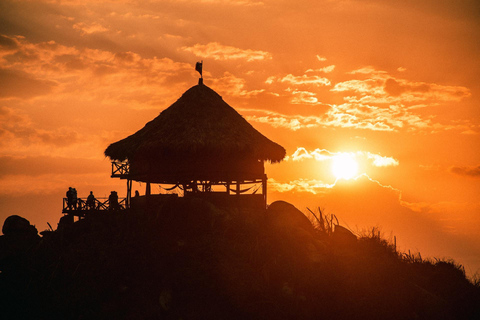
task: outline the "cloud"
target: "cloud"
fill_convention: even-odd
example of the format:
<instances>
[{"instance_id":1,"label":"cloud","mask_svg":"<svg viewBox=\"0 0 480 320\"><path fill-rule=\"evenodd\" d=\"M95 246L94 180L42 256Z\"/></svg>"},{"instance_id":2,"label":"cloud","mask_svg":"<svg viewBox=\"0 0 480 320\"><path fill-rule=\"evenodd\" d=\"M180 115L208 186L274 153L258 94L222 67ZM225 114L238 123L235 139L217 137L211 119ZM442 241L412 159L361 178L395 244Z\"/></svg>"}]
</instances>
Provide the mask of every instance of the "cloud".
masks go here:
<instances>
[{"instance_id":1,"label":"cloud","mask_svg":"<svg viewBox=\"0 0 480 320\"><path fill-rule=\"evenodd\" d=\"M3 50L15 50L18 46L17 41L13 38L3 35L0 34L0 46L2 49Z\"/></svg>"},{"instance_id":2,"label":"cloud","mask_svg":"<svg viewBox=\"0 0 480 320\"><path fill-rule=\"evenodd\" d=\"M264 123L268 124L275 128L276 128L280 127L289 129L293 131L295 131L303 127L304 127L300 122L298 119L289 119L284 117L258 116L254 115L250 115L245 117L247 121L251 121L255 122Z\"/></svg>"},{"instance_id":3,"label":"cloud","mask_svg":"<svg viewBox=\"0 0 480 320\"><path fill-rule=\"evenodd\" d=\"M294 85L304 85L325 86L330 86L331 84L330 80L326 78L314 75L312 76L305 75L299 76L295 76L291 74L289 74L281 78L277 78L277 81Z\"/></svg>"},{"instance_id":4,"label":"cloud","mask_svg":"<svg viewBox=\"0 0 480 320\"><path fill-rule=\"evenodd\" d=\"M347 73L352 74L369 75L368 79L354 79L336 83L331 90L333 92L352 92L360 95L360 97L348 97L348 101L353 101L365 103L399 103L407 105L420 102L429 102L428 106L434 105L438 102L457 102L471 96L470 89L460 86L449 86L432 83L410 81L405 79L394 78L383 71L378 71L371 67L366 67Z\"/></svg>"},{"instance_id":5,"label":"cloud","mask_svg":"<svg viewBox=\"0 0 480 320\"><path fill-rule=\"evenodd\" d=\"M77 132L67 128L59 128L55 130L36 129L27 115L11 108L0 106L0 146L16 144L28 145L35 144L40 144L58 147L66 147L79 141L79 136Z\"/></svg>"},{"instance_id":6,"label":"cloud","mask_svg":"<svg viewBox=\"0 0 480 320\"><path fill-rule=\"evenodd\" d=\"M180 49L184 51L190 52L199 57L206 58L212 58L215 60L236 60L240 59L248 61L268 60L272 58L271 54L265 51L246 49L242 49L230 46L223 45L217 42L211 42L205 45L200 44L196 44L190 47L185 46Z\"/></svg>"},{"instance_id":7,"label":"cloud","mask_svg":"<svg viewBox=\"0 0 480 320\"><path fill-rule=\"evenodd\" d=\"M337 83L330 91L337 92L352 91L357 93L366 94L364 93L375 94L384 94L382 87L376 85L380 81L373 79L362 80L358 80L354 79L355 80L349 80Z\"/></svg>"},{"instance_id":8,"label":"cloud","mask_svg":"<svg viewBox=\"0 0 480 320\"><path fill-rule=\"evenodd\" d=\"M294 131L304 128L309 128L318 127L319 118L314 116L287 115L272 111L260 109L253 109L239 108L236 110L242 111L247 121L263 123L270 125L275 128L285 128ZM249 113L255 113L253 114L247 114Z\"/></svg>"},{"instance_id":9,"label":"cloud","mask_svg":"<svg viewBox=\"0 0 480 320\"><path fill-rule=\"evenodd\" d=\"M367 152L366 154L368 159L372 159L373 161L373 165L377 167L397 166L399 165L399 161L391 157L382 156L380 155Z\"/></svg>"},{"instance_id":10,"label":"cloud","mask_svg":"<svg viewBox=\"0 0 480 320\"><path fill-rule=\"evenodd\" d=\"M378 70L374 67L372 66L367 66L360 68L346 73L349 74L359 74L374 75L379 75L388 73L385 71Z\"/></svg>"},{"instance_id":11,"label":"cloud","mask_svg":"<svg viewBox=\"0 0 480 320\"><path fill-rule=\"evenodd\" d=\"M294 161L302 161L306 159L313 159L317 161L326 161L335 159L337 157L347 155L356 158L356 160L366 160L372 165L376 167L398 166L400 162L392 157L383 156L366 151L346 152L332 152L325 149L320 149L318 148L312 151L308 151L305 147L298 147L296 151L288 158Z\"/></svg>"},{"instance_id":12,"label":"cloud","mask_svg":"<svg viewBox=\"0 0 480 320\"><path fill-rule=\"evenodd\" d=\"M476 178L480 178L480 165L477 166L465 167L454 166L449 169L450 172L457 175L468 177Z\"/></svg>"},{"instance_id":13,"label":"cloud","mask_svg":"<svg viewBox=\"0 0 480 320\"><path fill-rule=\"evenodd\" d=\"M264 116L254 115L249 118L253 121L268 123L275 127L283 127L295 130L310 127L334 127L358 129L377 131L418 131L437 132L441 130L460 130L466 133L475 133L474 127L468 123L442 123L434 122L434 116L423 113L419 109L437 106L441 103L447 103L458 102L470 96L470 91L467 87L441 85L433 83L411 81L393 77L385 71L377 70L370 65L347 73L356 78L335 83L330 91L342 94L345 103L339 104L330 104L328 109L322 114L307 116L272 114ZM331 85L330 80L321 76L311 74L315 69L308 69L304 75L297 76L290 74L281 77L277 76L269 76L265 82L270 85L279 84L288 84L289 86L284 92L291 94L290 103L300 105L328 105L318 99L318 87ZM300 87L310 86L308 91Z\"/></svg>"},{"instance_id":14,"label":"cloud","mask_svg":"<svg viewBox=\"0 0 480 320\"><path fill-rule=\"evenodd\" d=\"M67 99L79 100L83 98L87 100L100 99L114 103L128 104L132 108L149 108L153 105L158 108L159 101L175 94L175 84L181 84L195 72L190 64L176 62L167 58L145 58L134 52L113 52L104 50L84 48L80 49L73 46L65 46L52 41L32 43L21 37L6 37L8 43L16 43L6 48L0 46L0 61L4 67L0 71L0 78L5 85L0 87L0 98L9 98L13 97L25 99L40 96L47 96L52 100ZM161 84L168 83L168 88Z\"/></svg>"},{"instance_id":15,"label":"cloud","mask_svg":"<svg viewBox=\"0 0 480 320\"><path fill-rule=\"evenodd\" d=\"M332 105L330 109L326 112L325 117L322 122L326 126L342 127L347 128L365 129L375 131L393 131L404 126L404 121L396 117L396 113L400 113L402 111L391 112L395 110L388 108L386 109L368 105L360 104L345 103L340 105Z\"/></svg>"},{"instance_id":16,"label":"cloud","mask_svg":"<svg viewBox=\"0 0 480 320\"><path fill-rule=\"evenodd\" d=\"M292 155L290 158L294 161L300 161L306 159L314 159L317 161L323 161L331 159L334 154L334 153L324 149L318 149L318 148L312 151L309 151L302 147L299 147Z\"/></svg>"},{"instance_id":17,"label":"cloud","mask_svg":"<svg viewBox=\"0 0 480 320\"><path fill-rule=\"evenodd\" d=\"M384 89L387 94L394 97L403 96L404 100L411 101L423 101L431 99L441 101L459 101L470 96L470 92L467 88L459 86L446 86L435 84L431 84L423 82L413 82L400 79L388 78L384 84Z\"/></svg>"},{"instance_id":18,"label":"cloud","mask_svg":"<svg viewBox=\"0 0 480 320\"><path fill-rule=\"evenodd\" d=\"M335 65L331 65L329 66L316 69L309 69L305 71L306 73L309 72L315 72L330 73L334 71L335 67Z\"/></svg>"},{"instance_id":19,"label":"cloud","mask_svg":"<svg viewBox=\"0 0 480 320\"><path fill-rule=\"evenodd\" d=\"M325 121L328 125L380 131L394 131L405 130L409 131L424 130L431 132L454 129L464 132L474 132L472 125L455 123L453 124L433 122L433 116L419 114L417 109L437 106L441 104L458 102L471 96L470 90L462 86L451 86L396 78L390 75L385 71L377 70L370 65L347 73L355 78L336 83L329 91L343 94L344 104L334 105L327 111Z\"/></svg>"},{"instance_id":20,"label":"cloud","mask_svg":"<svg viewBox=\"0 0 480 320\"><path fill-rule=\"evenodd\" d=\"M293 104L303 104L312 105L319 104L319 102L317 98L315 93L307 91L303 91L293 90L292 93L295 96L289 101Z\"/></svg>"},{"instance_id":21,"label":"cloud","mask_svg":"<svg viewBox=\"0 0 480 320\"><path fill-rule=\"evenodd\" d=\"M229 72L225 72L223 77L215 79L211 79L212 84L212 88L221 93L236 97L236 96L249 97L254 96L261 93L265 91L264 89L258 90L253 90L249 91L245 89L246 84L246 80L242 78L239 78Z\"/></svg>"},{"instance_id":22,"label":"cloud","mask_svg":"<svg viewBox=\"0 0 480 320\"><path fill-rule=\"evenodd\" d=\"M18 98L27 99L48 94L52 92L57 85L54 81L39 79L35 78L32 76L21 71L13 70L0 69L0 86L0 99L5 98Z\"/></svg>"},{"instance_id":23,"label":"cloud","mask_svg":"<svg viewBox=\"0 0 480 320\"><path fill-rule=\"evenodd\" d=\"M305 192L313 194L325 193L327 189L333 188L336 184L329 184L324 182L320 180L310 179L299 179L291 181L284 183L278 182L271 177L268 181L268 187L270 191L283 193L284 192Z\"/></svg>"},{"instance_id":24,"label":"cloud","mask_svg":"<svg viewBox=\"0 0 480 320\"><path fill-rule=\"evenodd\" d=\"M283 76L270 76L265 80L265 84L272 85L268 87L274 87L273 84L284 84L289 86L283 89L287 93L291 94L290 103L295 104L315 105L320 104L317 97L317 93L313 92L319 87L330 86L331 84L330 80L324 77L317 75L312 75L313 72L321 72L325 73L333 71L335 66L331 66L315 70L313 69L309 69L305 71L305 74L297 76L290 74ZM309 88L309 91L304 89Z\"/></svg>"},{"instance_id":25,"label":"cloud","mask_svg":"<svg viewBox=\"0 0 480 320\"><path fill-rule=\"evenodd\" d=\"M438 130L447 128L446 126L432 123L431 119L424 119L405 108L400 107L393 105L385 108L357 103L346 103L339 105L330 105L324 114L307 116L299 115L288 115L277 112L259 109L241 109L248 113L255 113L246 115L247 120L261 123L265 123L277 128L278 127L286 128L294 131L307 128L322 127L333 127L348 128L378 131L397 131L401 129L412 131L421 129ZM308 101L303 100L302 104L307 104L324 105L314 100ZM465 125L458 125L448 128L455 129L467 130ZM299 99L296 103L300 103Z\"/></svg>"},{"instance_id":26,"label":"cloud","mask_svg":"<svg viewBox=\"0 0 480 320\"><path fill-rule=\"evenodd\" d=\"M289 159L291 158L294 161L299 161L305 159L303 158L310 159L314 157L305 149L306 148L301 147L299 147L292 155Z\"/></svg>"},{"instance_id":27,"label":"cloud","mask_svg":"<svg viewBox=\"0 0 480 320\"><path fill-rule=\"evenodd\" d=\"M80 22L73 25L73 28L81 31L82 35L87 35L95 33L102 33L108 31L108 29L101 25L95 22L88 24L81 22Z\"/></svg>"},{"instance_id":28,"label":"cloud","mask_svg":"<svg viewBox=\"0 0 480 320\"><path fill-rule=\"evenodd\" d=\"M342 193L346 189L353 189L365 187L372 189L379 187L388 192L389 195L394 195L394 202L404 207L414 211L412 208L419 204L410 203L402 201L402 191L389 185L385 185L378 181L369 177L365 172L356 177L348 180L338 179L331 183L327 183L321 180L315 179L297 179L286 182L279 182L272 178L268 178L268 185L269 191L283 193L307 193L315 195L321 194L325 195L329 195ZM354 184L358 184L356 188Z\"/></svg>"}]
</instances>

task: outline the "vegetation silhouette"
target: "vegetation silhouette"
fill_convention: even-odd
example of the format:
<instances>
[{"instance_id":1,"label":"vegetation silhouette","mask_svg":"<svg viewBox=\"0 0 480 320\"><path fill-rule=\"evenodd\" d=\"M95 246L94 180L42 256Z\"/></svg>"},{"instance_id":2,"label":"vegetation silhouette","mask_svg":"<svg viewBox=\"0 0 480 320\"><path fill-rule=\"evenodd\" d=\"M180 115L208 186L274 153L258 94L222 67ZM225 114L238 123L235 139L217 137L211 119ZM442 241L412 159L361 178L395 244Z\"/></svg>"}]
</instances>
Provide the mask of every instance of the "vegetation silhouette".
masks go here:
<instances>
[{"instance_id":1,"label":"vegetation silhouette","mask_svg":"<svg viewBox=\"0 0 480 320\"><path fill-rule=\"evenodd\" d=\"M291 204L281 201L274 202L266 209L219 207L199 198L170 197L154 208L129 209L114 213L108 211L98 212L54 231L44 231L41 238L23 219L17 227L7 222L0 240L0 308L3 319L338 319L476 319L480 314L480 284L467 279L461 266L452 261L424 260L418 255L399 253L393 244L381 238L376 229L358 238L342 227L337 227L334 218L326 216L319 210L313 223Z\"/></svg>"}]
</instances>

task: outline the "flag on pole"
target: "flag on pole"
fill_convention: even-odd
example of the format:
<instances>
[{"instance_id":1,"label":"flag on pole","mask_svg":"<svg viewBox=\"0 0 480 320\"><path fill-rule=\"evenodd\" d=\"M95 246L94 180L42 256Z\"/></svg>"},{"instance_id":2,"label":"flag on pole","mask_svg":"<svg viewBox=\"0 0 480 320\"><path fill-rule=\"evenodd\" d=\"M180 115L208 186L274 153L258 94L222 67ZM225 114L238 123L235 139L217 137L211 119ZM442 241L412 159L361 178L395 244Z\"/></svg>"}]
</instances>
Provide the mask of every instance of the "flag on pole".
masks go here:
<instances>
[{"instance_id":1,"label":"flag on pole","mask_svg":"<svg viewBox=\"0 0 480 320\"><path fill-rule=\"evenodd\" d=\"M203 77L202 70L203 61L201 62L197 62L196 65L195 70L199 72L201 76L202 77Z\"/></svg>"}]
</instances>

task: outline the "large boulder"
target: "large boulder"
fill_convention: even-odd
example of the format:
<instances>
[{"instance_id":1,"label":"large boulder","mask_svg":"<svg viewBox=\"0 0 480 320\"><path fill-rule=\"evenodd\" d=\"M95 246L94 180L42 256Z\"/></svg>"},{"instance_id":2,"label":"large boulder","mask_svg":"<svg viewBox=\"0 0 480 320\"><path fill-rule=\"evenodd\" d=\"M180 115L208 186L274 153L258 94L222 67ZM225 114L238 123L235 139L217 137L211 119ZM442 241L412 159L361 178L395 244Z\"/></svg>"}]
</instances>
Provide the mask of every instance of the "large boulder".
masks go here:
<instances>
[{"instance_id":1,"label":"large boulder","mask_svg":"<svg viewBox=\"0 0 480 320\"><path fill-rule=\"evenodd\" d=\"M280 256L291 258L292 265L303 265L303 267L308 268L312 262L318 262L324 259L325 245L316 238L314 228L311 222L303 213L290 203L283 201L275 201L267 208L267 216L268 226L266 231L279 245L278 247L283 251Z\"/></svg>"},{"instance_id":2,"label":"large boulder","mask_svg":"<svg viewBox=\"0 0 480 320\"><path fill-rule=\"evenodd\" d=\"M17 235L21 236L34 237L38 235L38 232L35 226L31 225L29 221L26 219L17 215L11 215L5 219L2 229L2 233L7 236L17 236Z\"/></svg>"},{"instance_id":3,"label":"large boulder","mask_svg":"<svg viewBox=\"0 0 480 320\"><path fill-rule=\"evenodd\" d=\"M334 231L333 234L333 239L334 241L346 244L353 244L357 241L357 237L353 234L353 232L348 229L344 227L339 225L335 225Z\"/></svg>"},{"instance_id":4,"label":"large boulder","mask_svg":"<svg viewBox=\"0 0 480 320\"><path fill-rule=\"evenodd\" d=\"M21 256L27 252L40 241L37 229L26 219L17 215L13 215L6 218L2 228L3 235L0 238L0 270L3 271L10 265L14 265L13 261L17 260Z\"/></svg>"},{"instance_id":5,"label":"large boulder","mask_svg":"<svg viewBox=\"0 0 480 320\"><path fill-rule=\"evenodd\" d=\"M312 224L308 218L299 210L296 207L289 203L284 201L276 201L269 205L267 212L267 216L270 223L276 226L283 226L289 228L299 228L304 230L309 233L313 233L314 229Z\"/></svg>"}]
</instances>

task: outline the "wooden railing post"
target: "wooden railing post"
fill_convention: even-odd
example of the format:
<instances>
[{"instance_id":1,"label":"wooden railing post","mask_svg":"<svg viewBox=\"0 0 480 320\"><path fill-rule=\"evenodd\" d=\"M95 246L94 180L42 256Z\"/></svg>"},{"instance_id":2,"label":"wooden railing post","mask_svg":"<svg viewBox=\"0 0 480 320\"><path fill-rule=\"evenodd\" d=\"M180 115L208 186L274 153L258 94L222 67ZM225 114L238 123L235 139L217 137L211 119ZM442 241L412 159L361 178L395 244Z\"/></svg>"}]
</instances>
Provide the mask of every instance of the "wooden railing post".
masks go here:
<instances>
[{"instance_id":1,"label":"wooden railing post","mask_svg":"<svg viewBox=\"0 0 480 320\"><path fill-rule=\"evenodd\" d=\"M265 173L262 179L262 191L264 199L264 207L267 208L267 176Z\"/></svg>"}]
</instances>

